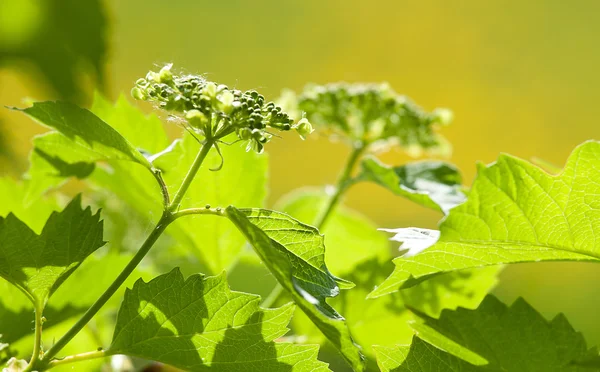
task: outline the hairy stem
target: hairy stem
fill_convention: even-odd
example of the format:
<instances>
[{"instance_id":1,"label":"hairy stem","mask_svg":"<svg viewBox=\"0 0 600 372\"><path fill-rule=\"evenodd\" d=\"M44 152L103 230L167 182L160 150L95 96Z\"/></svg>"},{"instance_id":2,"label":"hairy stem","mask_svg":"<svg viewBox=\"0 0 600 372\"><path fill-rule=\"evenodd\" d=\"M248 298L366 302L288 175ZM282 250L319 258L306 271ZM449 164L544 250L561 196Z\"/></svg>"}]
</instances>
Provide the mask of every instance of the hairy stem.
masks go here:
<instances>
[{"instance_id":1,"label":"hairy stem","mask_svg":"<svg viewBox=\"0 0 600 372\"><path fill-rule=\"evenodd\" d=\"M100 358L110 355L103 350L98 350L96 351L87 352L66 357L62 359L58 360L54 360L49 363L47 369L66 364L82 361Z\"/></svg>"},{"instance_id":2,"label":"hairy stem","mask_svg":"<svg viewBox=\"0 0 600 372\"><path fill-rule=\"evenodd\" d=\"M42 311L43 307L39 305L36 305L35 314L35 331L34 340L33 353L30 361L27 367L24 371L26 372L33 371L33 368L38 361L42 352L42 342L41 344L43 322L43 318Z\"/></svg>"},{"instance_id":3,"label":"hairy stem","mask_svg":"<svg viewBox=\"0 0 600 372\"><path fill-rule=\"evenodd\" d=\"M355 145L340 175L336 184L335 189L328 201L325 208L317 217L314 223L314 226L321 230L337 205L339 204L342 196L351 184L352 171L366 148L365 143L361 143ZM284 292L281 284L277 283L275 287L262 303L261 306L267 308L273 306Z\"/></svg>"},{"instance_id":4,"label":"hairy stem","mask_svg":"<svg viewBox=\"0 0 600 372\"><path fill-rule=\"evenodd\" d=\"M45 354L41 360L36 360L35 363L30 363L30 366L35 367L40 370L44 370L53 362L52 358L70 342L89 322L114 294L126 280L136 268L147 254L158 239L169 225L177 218L187 213L186 211L176 212L172 212L179 208L180 203L191 184L204 159L213 145L213 141L207 141L203 145L184 179L172 202L167 207L157 224L135 255L114 281L96 301L68 331L65 335L58 340ZM160 178L161 185L163 185L162 178Z\"/></svg>"}]
</instances>

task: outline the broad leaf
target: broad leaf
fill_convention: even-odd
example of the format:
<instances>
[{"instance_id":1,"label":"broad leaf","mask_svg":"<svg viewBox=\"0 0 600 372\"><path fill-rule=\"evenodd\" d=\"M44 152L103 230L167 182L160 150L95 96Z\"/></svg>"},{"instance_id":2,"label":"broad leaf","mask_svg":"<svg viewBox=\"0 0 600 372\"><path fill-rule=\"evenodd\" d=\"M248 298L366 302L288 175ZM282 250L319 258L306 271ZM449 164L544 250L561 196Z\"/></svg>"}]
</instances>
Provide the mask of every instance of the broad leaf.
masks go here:
<instances>
[{"instance_id":1,"label":"broad leaf","mask_svg":"<svg viewBox=\"0 0 600 372\"><path fill-rule=\"evenodd\" d=\"M439 161L419 161L396 167L387 166L373 156L366 156L362 162L362 170L357 179L361 181L372 181L382 186L397 195L402 196L424 206L442 211L446 214L452 208L464 202L466 198L462 190L460 172L451 164Z\"/></svg>"},{"instance_id":2,"label":"broad leaf","mask_svg":"<svg viewBox=\"0 0 600 372\"><path fill-rule=\"evenodd\" d=\"M0 275L24 292L37 308L43 307L50 296L62 283L81 263L88 256L106 243L102 240L102 224L99 213L93 214L90 208L82 209L80 197L76 197L62 212L53 212L39 236L25 224L12 214L0 219Z\"/></svg>"},{"instance_id":3,"label":"broad leaf","mask_svg":"<svg viewBox=\"0 0 600 372\"><path fill-rule=\"evenodd\" d=\"M221 159L214 149L209 153L186 195L181 207L203 207L207 204L215 206L234 205L240 207L258 207L263 205L266 196L268 157L264 154L260 155L253 152L248 152L239 144L221 145L224 162L223 168L218 171L210 171L221 163ZM183 254L189 255L190 249L213 274L229 268L237 259L245 243L245 239L232 224L224 219L207 216L193 216L178 220L168 228L167 233L176 239ZM156 163L165 170L164 177L173 194L179 186L200 148L199 144L191 135L186 135L181 143L169 154Z\"/></svg>"},{"instance_id":4,"label":"broad leaf","mask_svg":"<svg viewBox=\"0 0 600 372\"><path fill-rule=\"evenodd\" d=\"M374 300L365 300L365 296L392 271L391 254L389 243L384 234L378 231L376 225L367 218L345 206L340 204L333 212L326 225L321 231L324 235L326 248L325 259L329 268L357 284L351 291L343 291L336 297L331 300L331 304L343 314L352 332L354 339L365 348L366 353L370 354L371 345L379 343L386 344L409 342L413 333L406 323L413 316L405 307L405 303L423 312L436 316L445 308L454 309L459 306L473 308L477 306L484 297L496 284L499 268L495 267L458 272L440 276L409 290ZM302 221L314 221L328 200L326 193L318 189L306 188L293 192L278 203L277 208ZM314 326L308 324L309 320L296 315L293 321L294 329L303 335L311 335L310 340L320 340L314 334Z\"/></svg>"},{"instance_id":5,"label":"broad leaf","mask_svg":"<svg viewBox=\"0 0 600 372\"><path fill-rule=\"evenodd\" d=\"M327 371L327 365L317 360L318 345L299 345L273 342L288 331L286 327L293 313L293 306L289 305L276 309L263 309L259 307L260 297L229 290L224 274L213 277L194 275L185 280L177 268L168 274L162 275L147 283L140 280L126 293L118 318L113 340L108 352L112 354L125 354L158 361L191 371L230 371L234 370L257 371Z\"/></svg>"},{"instance_id":6,"label":"broad leaf","mask_svg":"<svg viewBox=\"0 0 600 372\"><path fill-rule=\"evenodd\" d=\"M474 366L480 366L487 370L510 371L580 371L585 369L578 366L582 360L589 362L599 357L596 348L588 350L583 336L574 330L563 315L559 314L550 323L522 299L518 299L512 306L508 307L492 296L488 296L476 310L459 309L455 311L444 310L439 319L424 316L424 322L413 324L419 337L411 347L382 348L378 350L382 370L407 371L433 371L446 370L448 362L457 371L467 371L476 370ZM416 360L421 360L420 367L415 364Z\"/></svg>"},{"instance_id":7,"label":"broad leaf","mask_svg":"<svg viewBox=\"0 0 600 372\"><path fill-rule=\"evenodd\" d=\"M65 138L52 137L43 142L44 148L36 142L36 147L40 148L49 155L59 155L61 159L71 163L82 159L67 159L63 153L85 155L88 159L96 161L101 160L127 160L141 164L149 169L153 168L150 162L138 151L118 132L91 112L71 103L46 101L34 103L32 107L18 110L23 112L41 124L54 129L61 133Z\"/></svg>"},{"instance_id":8,"label":"broad leaf","mask_svg":"<svg viewBox=\"0 0 600 372\"><path fill-rule=\"evenodd\" d=\"M554 177L525 161L503 154L494 165L487 167L480 167L467 201L452 210L440 226L441 235L439 241L429 248L411 257L395 259L396 269L370 296L377 297L415 284L437 274L461 269L511 263L550 261L583 261L598 262L600 258L600 243L596 237L600 235L600 148L600 142L588 142L575 149L561 174Z\"/></svg>"},{"instance_id":9,"label":"broad leaf","mask_svg":"<svg viewBox=\"0 0 600 372\"><path fill-rule=\"evenodd\" d=\"M117 131L131 144L139 150L147 154L155 154L164 150L170 144L161 121L155 114L146 115L140 110L126 99L122 94L115 103L111 103L100 94L96 93L90 111Z\"/></svg>"},{"instance_id":10,"label":"broad leaf","mask_svg":"<svg viewBox=\"0 0 600 372\"><path fill-rule=\"evenodd\" d=\"M327 269L324 259L325 248L322 237L316 228L304 224L282 213L259 209L247 209L239 210L230 206L225 211L227 216L245 236L258 254L282 286L289 292L296 303L311 320L342 354L356 371L364 371L364 358L351 336L344 318L326 302L326 298L337 296L341 288L351 288L353 284L333 276Z\"/></svg>"}]
</instances>

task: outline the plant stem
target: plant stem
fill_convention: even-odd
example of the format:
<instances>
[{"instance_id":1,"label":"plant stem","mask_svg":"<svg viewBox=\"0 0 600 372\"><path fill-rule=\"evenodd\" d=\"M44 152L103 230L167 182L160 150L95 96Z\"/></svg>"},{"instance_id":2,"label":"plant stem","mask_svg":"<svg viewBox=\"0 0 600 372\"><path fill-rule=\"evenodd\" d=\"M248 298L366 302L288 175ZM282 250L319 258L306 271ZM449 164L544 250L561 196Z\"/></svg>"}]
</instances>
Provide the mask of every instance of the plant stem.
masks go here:
<instances>
[{"instance_id":1,"label":"plant stem","mask_svg":"<svg viewBox=\"0 0 600 372\"><path fill-rule=\"evenodd\" d=\"M169 213L165 212L155 227L136 254L113 282L98 299L67 332L64 336L59 339L45 354L41 361L42 365L47 365L52 358L76 335L80 332L83 327L87 324L106 303L136 268L173 219Z\"/></svg>"},{"instance_id":2,"label":"plant stem","mask_svg":"<svg viewBox=\"0 0 600 372\"><path fill-rule=\"evenodd\" d=\"M39 360L41 352L42 352L41 347L42 330L43 324L42 306L36 304L35 315L35 330L33 352L32 357L25 371L26 372L33 371L33 368Z\"/></svg>"},{"instance_id":3,"label":"plant stem","mask_svg":"<svg viewBox=\"0 0 600 372\"><path fill-rule=\"evenodd\" d=\"M185 177L179 189L175 195L168 208L168 212L175 212L179 207L184 196L191 184L203 161L212 147L213 145L213 141L207 139L202 146L195 159L193 163Z\"/></svg>"},{"instance_id":4,"label":"plant stem","mask_svg":"<svg viewBox=\"0 0 600 372\"><path fill-rule=\"evenodd\" d=\"M188 213L185 211L173 213L179 206L184 196L206 156L213 145L213 142L207 140L203 145L184 179L172 202L168 206L155 227L135 255L114 281L87 311L82 316L45 354L41 360L36 360L35 363L30 363L31 368L35 367L40 370L43 370L52 363L51 359L71 341L87 324L115 293L131 274L147 254L158 239L169 225L177 218ZM161 179L159 183L164 184Z\"/></svg>"},{"instance_id":5,"label":"plant stem","mask_svg":"<svg viewBox=\"0 0 600 372\"><path fill-rule=\"evenodd\" d=\"M48 369L61 365L76 362L88 360L104 357L110 355L106 351L102 350L87 352L66 357L62 359L52 361L48 363Z\"/></svg>"},{"instance_id":6,"label":"plant stem","mask_svg":"<svg viewBox=\"0 0 600 372\"><path fill-rule=\"evenodd\" d=\"M161 189L161 192L163 196L163 204L165 209L169 207L170 203L170 198L167 186L164 182L160 169L153 169L152 172L153 175L159 185Z\"/></svg>"},{"instance_id":7,"label":"plant stem","mask_svg":"<svg viewBox=\"0 0 600 372\"><path fill-rule=\"evenodd\" d=\"M365 143L358 143L353 148L353 150L350 155L342 172L338 178L334 191L328 201L325 209L319 214L314 223L314 226L321 230L337 205L339 204L341 197L351 184L350 183L352 172L357 162L366 148ZM283 287L278 282L275 287L262 303L261 306L267 308L274 305L283 292Z\"/></svg>"},{"instance_id":8,"label":"plant stem","mask_svg":"<svg viewBox=\"0 0 600 372\"><path fill-rule=\"evenodd\" d=\"M351 178L352 172L357 162L360 158L365 148L364 144L361 143L354 146L353 150L350 155L342 172L338 178L335 189L328 202L326 207L317 218L314 223L318 229L322 229L333 211L338 204L343 194L347 189Z\"/></svg>"}]
</instances>

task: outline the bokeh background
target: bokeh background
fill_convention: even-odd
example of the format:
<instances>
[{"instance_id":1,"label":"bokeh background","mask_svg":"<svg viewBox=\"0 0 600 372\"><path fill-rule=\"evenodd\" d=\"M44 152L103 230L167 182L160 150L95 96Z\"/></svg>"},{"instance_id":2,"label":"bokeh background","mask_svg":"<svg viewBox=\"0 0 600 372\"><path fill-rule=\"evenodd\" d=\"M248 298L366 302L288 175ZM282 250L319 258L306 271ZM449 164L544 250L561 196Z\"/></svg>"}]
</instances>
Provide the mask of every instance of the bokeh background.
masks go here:
<instances>
[{"instance_id":1,"label":"bokeh background","mask_svg":"<svg viewBox=\"0 0 600 372\"><path fill-rule=\"evenodd\" d=\"M475 175L475 163L490 163L503 151L526 159L538 157L561 167L573 147L588 139L600 139L599 119L600 49L596 47L600 34L600 1L589 0L427 1L387 0L365 2L357 0L251 1L131 0L0 0L0 105L21 105L27 96L38 100L64 98L87 104L95 87L115 100L121 92L128 93L136 79L157 65L173 62L176 69L206 74L209 78L242 89L256 88L274 100L284 87L299 91L307 82L360 81L389 82L397 91L408 95L425 108L448 107L455 112L455 123L443 131L455 148L451 159L463 172L468 185ZM594 264L554 264L515 265L504 270L495 293L509 303L521 295L548 318L562 311L591 344L600 345L600 267ZM289 191L304 185L319 185L334 181L349 149L316 137L303 142L293 135L270 143L270 204ZM371 185L359 185L351 190L346 203L370 217L381 227L435 227L439 216ZM23 116L4 109L0 111L0 174L17 176L26 170L31 136L42 130ZM408 160L401 152L383 153L383 161L397 165ZM85 58L62 58L80 52Z\"/></svg>"}]
</instances>

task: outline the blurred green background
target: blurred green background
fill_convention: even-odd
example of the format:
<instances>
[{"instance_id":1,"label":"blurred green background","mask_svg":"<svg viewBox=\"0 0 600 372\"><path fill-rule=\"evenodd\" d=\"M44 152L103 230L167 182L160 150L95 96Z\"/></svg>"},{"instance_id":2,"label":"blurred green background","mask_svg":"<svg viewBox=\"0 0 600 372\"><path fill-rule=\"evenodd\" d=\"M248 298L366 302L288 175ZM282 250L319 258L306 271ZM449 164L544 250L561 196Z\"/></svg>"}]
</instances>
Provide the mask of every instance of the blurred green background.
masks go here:
<instances>
[{"instance_id":1,"label":"blurred green background","mask_svg":"<svg viewBox=\"0 0 600 372\"><path fill-rule=\"evenodd\" d=\"M597 90L600 85L600 50L595 46L600 35L600 2L591 0L470 1L386 1L331 0L279 1L105 0L0 0L0 103L7 106L22 105L25 96L40 100L64 97L89 104L94 86L115 100L122 91L128 93L136 79L157 65L173 62L176 69L207 74L208 78L242 89L256 88L274 100L284 87L299 91L307 82L358 81L388 81L397 91L408 95L425 108L448 107L455 112L455 123L442 132L454 145L452 160L464 171L466 185L473 181L476 161L492 162L502 151L528 159L535 156L561 166L574 146L588 139L599 139L597 120L600 115ZM590 264L539 264L510 266L503 273L496 294L510 302L521 295L548 318L563 311L576 328L583 331L589 343L600 345L600 322L597 315L600 304L600 267ZM302 142L293 135L270 143L270 204L296 187L333 182L349 150L343 145L316 138ZM351 190L346 203L370 217L381 227L435 227L439 216L371 185L361 184ZM0 110L1 174L17 175L26 170L31 135L42 130L19 113ZM386 163L399 164L409 159L398 151L381 155ZM73 86L56 84L64 80L60 70L75 74ZM62 58L76 51L87 57L82 59ZM106 42L106 54L98 53L95 47ZM54 84L44 76L55 76ZM94 33L94 25L103 31Z\"/></svg>"}]
</instances>

